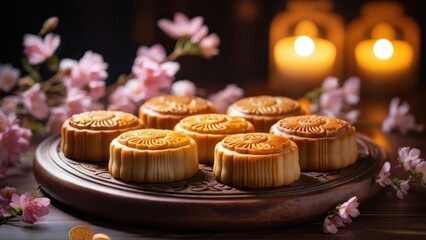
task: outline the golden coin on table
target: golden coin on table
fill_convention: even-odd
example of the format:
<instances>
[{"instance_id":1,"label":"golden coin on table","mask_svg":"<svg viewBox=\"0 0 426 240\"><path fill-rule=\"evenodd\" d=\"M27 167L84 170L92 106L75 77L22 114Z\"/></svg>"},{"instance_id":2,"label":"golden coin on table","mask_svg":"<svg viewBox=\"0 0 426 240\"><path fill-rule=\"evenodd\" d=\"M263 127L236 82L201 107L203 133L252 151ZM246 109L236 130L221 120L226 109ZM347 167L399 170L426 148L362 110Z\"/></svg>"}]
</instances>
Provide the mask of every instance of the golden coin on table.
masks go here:
<instances>
[{"instance_id":1,"label":"golden coin on table","mask_svg":"<svg viewBox=\"0 0 426 240\"><path fill-rule=\"evenodd\" d=\"M76 226L72 228L71 228L69 232L69 238L72 240L91 240L95 233L94 232L92 228L85 226Z\"/></svg>"},{"instance_id":2,"label":"golden coin on table","mask_svg":"<svg viewBox=\"0 0 426 240\"><path fill-rule=\"evenodd\" d=\"M107 235L103 233L96 233L91 240L111 240L111 238Z\"/></svg>"}]
</instances>

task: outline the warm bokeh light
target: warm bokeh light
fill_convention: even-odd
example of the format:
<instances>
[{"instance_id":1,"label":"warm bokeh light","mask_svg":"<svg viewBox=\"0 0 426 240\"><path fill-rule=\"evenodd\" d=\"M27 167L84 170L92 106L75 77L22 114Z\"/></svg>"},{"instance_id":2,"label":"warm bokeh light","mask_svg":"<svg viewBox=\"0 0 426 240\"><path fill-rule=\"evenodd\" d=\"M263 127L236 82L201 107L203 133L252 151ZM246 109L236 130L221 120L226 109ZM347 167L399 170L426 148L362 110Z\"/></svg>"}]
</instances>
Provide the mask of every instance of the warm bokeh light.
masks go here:
<instances>
[{"instance_id":1,"label":"warm bokeh light","mask_svg":"<svg viewBox=\"0 0 426 240\"><path fill-rule=\"evenodd\" d=\"M346 31L346 45L345 58L347 62L346 66L348 76L354 75L360 77L363 83L362 91L363 95L371 95L392 96L402 94L409 94L417 84L418 80L419 64L419 58L421 51L421 29L415 19L404 13L404 6L398 1L366 1L360 9L360 16L352 20L347 24Z\"/></svg>"},{"instance_id":2,"label":"warm bokeh light","mask_svg":"<svg viewBox=\"0 0 426 240\"><path fill-rule=\"evenodd\" d=\"M294 45L294 49L296 53L300 56L304 57L312 55L315 49L315 44L313 40L310 37L306 36L299 36L295 41Z\"/></svg>"},{"instance_id":3,"label":"warm bokeh light","mask_svg":"<svg viewBox=\"0 0 426 240\"><path fill-rule=\"evenodd\" d=\"M322 81L328 76L335 76L340 78L342 74L344 34L344 19L339 15L333 13L333 0L323 0L321 1L286 1L287 11L278 13L273 19L270 26L269 43L269 87L273 90L292 97L299 98L311 90L320 86Z\"/></svg>"},{"instance_id":4,"label":"warm bokeh light","mask_svg":"<svg viewBox=\"0 0 426 240\"><path fill-rule=\"evenodd\" d=\"M394 49L392 44L389 40L385 39L380 39L376 41L373 47L373 51L375 56L380 59L382 60L386 60L392 57L394 52Z\"/></svg>"},{"instance_id":5,"label":"warm bokeh light","mask_svg":"<svg viewBox=\"0 0 426 240\"><path fill-rule=\"evenodd\" d=\"M281 73L295 78L300 82L302 78L305 84L310 80L315 81L311 79L322 79L315 85L319 85L324 78L328 75L336 59L336 47L329 41L325 39L296 36L281 39L275 44L274 51L274 57L276 65Z\"/></svg>"}]
</instances>

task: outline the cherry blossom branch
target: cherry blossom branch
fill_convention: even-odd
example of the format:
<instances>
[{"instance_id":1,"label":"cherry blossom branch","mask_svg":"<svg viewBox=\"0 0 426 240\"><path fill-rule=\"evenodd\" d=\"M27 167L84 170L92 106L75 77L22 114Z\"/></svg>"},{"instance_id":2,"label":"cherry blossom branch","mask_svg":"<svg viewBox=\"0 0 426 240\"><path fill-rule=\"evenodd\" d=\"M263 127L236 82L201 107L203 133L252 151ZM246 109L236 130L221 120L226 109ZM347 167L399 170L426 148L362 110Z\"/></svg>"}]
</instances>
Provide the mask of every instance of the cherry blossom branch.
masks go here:
<instances>
[{"instance_id":1,"label":"cherry blossom branch","mask_svg":"<svg viewBox=\"0 0 426 240\"><path fill-rule=\"evenodd\" d=\"M323 81L321 87L312 90L304 95L299 101L307 114L316 114L335 117L345 120L351 123L355 123L357 120L360 113L358 110L351 110L352 106L358 103L360 98L360 78L353 76L346 80L340 88L338 78L329 76Z\"/></svg>"},{"instance_id":2,"label":"cherry blossom branch","mask_svg":"<svg viewBox=\"0 0 426 240\"><path fill-rule=\"evenodd\" d=\"M173 52L165 58L165 61L174 61L178 58L184 55L184 51L180 48L175 48Z\"/></svg>"},{"instance_id":3,"label":"cherry blossom branch","mask_svg":"<svg viewBox=\"0 0 426 240\"><path fill-rule=\"evenodd\" d=\"M63 89L63 86L61 81L64 76L64 74L60 71L59 71L47 80L42 84L42 91L47 92L51 89L54 84L58 84L58 83L62 85L62 88L60 89Z\"/></svg>"},{"instance_id":4,"label":"cherry blossom branch","mask_svg":"<svg viewBox=\"0 0 426 240\"><path fill-rule=\"evenodd\" d=\"M382 124L382 132L399 132L404 135L408 133L409 131L422 132L424 127L422 124L417 124L414 115L409 113L410 107L407 102L401 102L400 97L395 97L391 99L389 106L389 114L384 120Z\"/></svg>"},{"instance_id":5,"label":"cherry blossom branch","mask_svg":"<svg viewBox=\"0 0 426 240\"><path fill-rule=\"evenodd\" d=\"M209 35L207 26L203 24L204 19L201 16L190 19L182 13L175 13L173 21L166 19L160 19L157 23L158 27L167 35L176 41L174 49L168 56L164 48L161 44L154 44L152 47L142 46L137 50L137 56L132 67L131 73L125 77L120 77L121 80L111 86L114 91L109 90L110 93L108 110L120 110L134 113L137 106L148 99L165 93L170 94L177 91L173 91L173 83L175 75L180 68L180 64L175 61L180 57L187 55L199 55L209 59L219 53L218 47L220 43L219 37L213 33ZM179 80L175 88L186 89L185 91L179 91L179 94L196 94L195 84L187 80Z\"/></svg>"},{"instance_id":6,"label":"cherry blossom branch","mask_svg":"<svg viewBox=\"0 0 426 240\"><path fill-rule=\"evenodd\" d=\"M324 221L323 225L323 229L324 233L328 233L335 234L338 232L338 228L343 227L352 222L352 218L359 216L360 212L357 207L359 206L358 200L356 196L354 196L348 200L348 201L338 205L334 208L329 211Z\"/></svg>"},{"instance_id":7,"label":"cherry blossom branch","mask_svg":"<svg viewBox=\"0 0 426 240\"><path fill-rule=\"evenodd\" d=\"M21 220L27 223L34 224L39 218L48 214L49 212L50 199L44 197L40 197L36 196L40 193L41 186L39 185L36 190L32 194L27 192L21 195L18 195L15 188L7 187L0 189L0 225L6 223L11 220L21 215Z\"/></svg>"},{"instance_id":8,"label":"cherry blossom branch","mask_svg":"<svg viewBox=\"0 0 426 240\"><path fill-rule=\"evenodd\" d=\"M396 194L399 199L403 199L405 194L406 196L410 188L410 183L420 183L424 187L426 187L426 161L420 158L421 153L419 149L415 148L406 147L402 147L398 149L398 161L403 168L408 174L408 179L390 178L391 174L391 165L389 162L385 162L381 169L379 173L375 178L376 183L377 183L382 187L391 186L396 192Z\"/></svg>"}]
</instances>

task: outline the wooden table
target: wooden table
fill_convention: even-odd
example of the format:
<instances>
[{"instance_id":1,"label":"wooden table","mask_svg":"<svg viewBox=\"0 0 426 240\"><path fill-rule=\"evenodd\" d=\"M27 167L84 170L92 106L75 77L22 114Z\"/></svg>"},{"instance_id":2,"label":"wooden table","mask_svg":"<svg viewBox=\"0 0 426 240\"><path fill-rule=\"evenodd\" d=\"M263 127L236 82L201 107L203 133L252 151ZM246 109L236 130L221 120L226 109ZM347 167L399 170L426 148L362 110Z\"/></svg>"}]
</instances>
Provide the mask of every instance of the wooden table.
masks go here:
<instances>
[{"instance_id":1,"label":"wooden table","mask_svg":"<svg viewBox=\"0 0 426 240\"><path fill-rule=\"evenodd\" d=\"M327 239L332 237L360 239L384 238L391 239L426 239L426 188L416 184L412 184L409 194L402 200L397 198L394 191L389 188L384 189L367 202L360 204L359 209L362 214L346 227L340 229L338 234L334 236L321 232L322 222L314 222L296 226L291 226L278 229L255 229L243 232L198 232L195 228L193 232L173 231L161 229L152 229L115 223L79 212L64 205L52 198L49 214L33 225L26 224L18 221L12 221L0 227L0 239L68 239L68 233L71 228L78 225L83 225L92 227L96 233L102 232L108 235L113 239L190 238L258 238L266 239L290 237L300 239L308 238ZM412 133L402 135L398 133L383 133L380 129L382 121L387 114L389 101L392 96L364 98L357 107L363 113L360 119L355 125L359 132L369 137L385 149L389 157L389 161L395 165L397 157L397 147L409 146L419 148L422 152L422 158L426 158L426 133ZM26 153L20 165L8 171L6 179L1 183L1 187L8 186L16 187L20 193L27 191L32 192L37 186L32 167L34 151L38 145L33 144L31 150ZM421 88L410 94L402 96L402 100L409 102L411 106L411 112L415 114L419 123L426 123L426 114L424 104L426 89ZM404 176L404 172L392 170L395 176ZM130 211L122 214L132 214Z\"/></svg>"}]
</instances>

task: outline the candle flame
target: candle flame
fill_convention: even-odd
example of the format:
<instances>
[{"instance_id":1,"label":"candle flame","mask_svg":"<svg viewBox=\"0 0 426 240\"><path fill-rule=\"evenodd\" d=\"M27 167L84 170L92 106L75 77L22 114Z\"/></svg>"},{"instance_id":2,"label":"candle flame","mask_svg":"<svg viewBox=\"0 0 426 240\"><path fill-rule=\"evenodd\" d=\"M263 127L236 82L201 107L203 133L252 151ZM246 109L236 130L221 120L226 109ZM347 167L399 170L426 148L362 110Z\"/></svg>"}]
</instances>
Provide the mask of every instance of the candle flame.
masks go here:
<instances>
[{"instance_id":1,"label":"candle flame","mask_svg":"<svg viewBox=\"0 0 426 240\"><path fill-rule=\"evenodd\" d=\"M313 40L310 37L306 36L299 36L295 41L294 45L294 49L296 53L300 56L304 57L309 56L314 52L315 48L315 44Z\"/></svg>"},{"instance_id":2,"label":"candle flame","mask_svg":"<svg viewBox=\"0 0 426 240\"><path fill-rule=\"evenodd\" d=\"M392 44L389 40L385 39L379 39L374 43L373 50L374 55L378 58L382 60L386 60L392 57L394 52L394 49Z\"/></svg>"}]
</instances>

